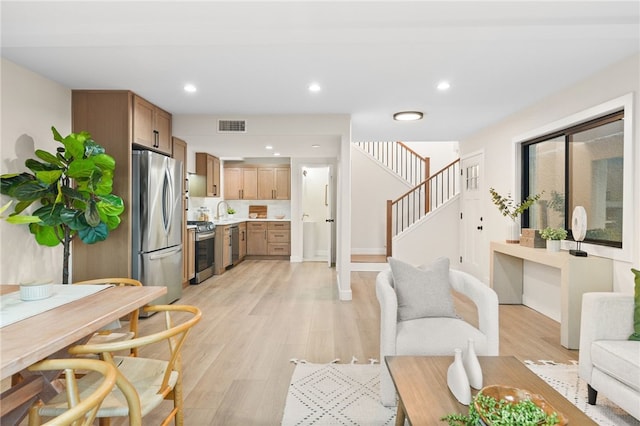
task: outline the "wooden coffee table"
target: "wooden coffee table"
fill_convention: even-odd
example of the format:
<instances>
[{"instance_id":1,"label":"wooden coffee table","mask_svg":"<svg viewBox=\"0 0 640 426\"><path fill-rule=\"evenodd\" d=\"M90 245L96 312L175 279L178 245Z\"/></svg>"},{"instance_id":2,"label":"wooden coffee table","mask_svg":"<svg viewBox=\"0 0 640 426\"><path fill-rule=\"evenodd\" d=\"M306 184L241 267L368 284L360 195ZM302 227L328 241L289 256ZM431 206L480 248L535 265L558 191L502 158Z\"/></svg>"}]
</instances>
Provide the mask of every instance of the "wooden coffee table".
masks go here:
<instances>
[{"instance_id":1,"label":"wooden coffee table","mask_svg":"<svg viewBox=\"0 0 640 426\"><path fill-rule=\"evenodd\" d=\"M440 418L451 413L468 414L468 407L459 403L448 389L446 377L448 368L453 360L453 356L386 356L385 360L399 397L396 425L404 425L405 415L412 426L447 424ZM524 389L543 396L547 402L568 418L570 425L597 425L592 420L514 357L508 356L498 357L479 357L483 372L483 381L485 385L500 384ZM472 389L472 394L478 393Z\"/></svg>"}]
</instances>

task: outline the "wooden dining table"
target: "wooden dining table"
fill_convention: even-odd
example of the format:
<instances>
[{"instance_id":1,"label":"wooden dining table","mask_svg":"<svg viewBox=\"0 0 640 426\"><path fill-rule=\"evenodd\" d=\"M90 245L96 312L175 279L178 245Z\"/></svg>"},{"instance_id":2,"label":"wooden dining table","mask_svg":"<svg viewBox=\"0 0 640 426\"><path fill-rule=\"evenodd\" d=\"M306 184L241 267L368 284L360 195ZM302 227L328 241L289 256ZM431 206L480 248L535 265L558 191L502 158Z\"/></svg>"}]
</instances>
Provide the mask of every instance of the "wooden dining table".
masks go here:
<instances>
[{"instance_id":1,"label":"wooden dining table","mask_svg":"<svg viewBox=\"0 0 640 426\"><path fill-rule=\"evenodd\" d=\"M155 286L123 286L111 287L0 328L0 378L5 379L21 372L34 363L51 356L66 354L66 348L89 336L98 330L165 294L167 287ZM34 399L46 386L45 380L40 376L28 376L19 385L13 386L0 395L1 410L0 423L7 424L15 417L23 416L17 408ZM19 291L19 286L9 285L0 285L0 295Z\"/></svg>"}]
</instances>

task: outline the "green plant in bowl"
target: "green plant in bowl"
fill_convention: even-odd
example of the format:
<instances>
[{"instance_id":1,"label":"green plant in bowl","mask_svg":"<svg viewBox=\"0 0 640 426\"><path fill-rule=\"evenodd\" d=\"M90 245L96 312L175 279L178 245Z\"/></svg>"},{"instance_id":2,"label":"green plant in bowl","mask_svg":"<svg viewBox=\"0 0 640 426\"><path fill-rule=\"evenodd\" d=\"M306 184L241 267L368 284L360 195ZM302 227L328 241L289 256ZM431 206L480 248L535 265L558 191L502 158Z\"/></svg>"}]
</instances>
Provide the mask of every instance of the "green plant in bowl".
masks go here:
<instances>
[{"instance_id":1,"label":"green plant in bowl","mask_svg":"<svg viewBox=\"0 0 640 426\"><path fill-rule=\"evenodd\" d=\"M231 215L236 213L236 212L233 208L229 207L227 210L227 213Z\"/></svg>"}]
</instances>

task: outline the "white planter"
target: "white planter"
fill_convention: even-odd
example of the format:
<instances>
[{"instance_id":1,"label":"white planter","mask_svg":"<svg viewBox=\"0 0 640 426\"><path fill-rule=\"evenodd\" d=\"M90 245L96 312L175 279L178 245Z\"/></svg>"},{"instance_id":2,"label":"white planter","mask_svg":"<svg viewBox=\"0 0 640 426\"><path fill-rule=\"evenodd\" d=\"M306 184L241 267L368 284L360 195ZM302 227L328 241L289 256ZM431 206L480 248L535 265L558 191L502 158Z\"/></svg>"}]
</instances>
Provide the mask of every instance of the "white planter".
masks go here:
<instances>
[{"instance_id":1,"label":"white planter","mask_svg":"<svg viewBox=\"0 0 640 426\"><path fill-rule=\"evenodd\" d=\"M520 225L517 221L513 220L509 220L507 228L507 234L506 243L515 244L519 243L520 239L520 234L521 230Z\"/></svg>"},{"instance_id":2,"label":"white planter","mask_svg":"<svg viewBox=\"0 0 640 426\"><path fill-rule=\"evenodd\" d=\"M561 240L546 240L546 247L548 252L559 252L561 247Z\"/></svg>"}]
</instances>

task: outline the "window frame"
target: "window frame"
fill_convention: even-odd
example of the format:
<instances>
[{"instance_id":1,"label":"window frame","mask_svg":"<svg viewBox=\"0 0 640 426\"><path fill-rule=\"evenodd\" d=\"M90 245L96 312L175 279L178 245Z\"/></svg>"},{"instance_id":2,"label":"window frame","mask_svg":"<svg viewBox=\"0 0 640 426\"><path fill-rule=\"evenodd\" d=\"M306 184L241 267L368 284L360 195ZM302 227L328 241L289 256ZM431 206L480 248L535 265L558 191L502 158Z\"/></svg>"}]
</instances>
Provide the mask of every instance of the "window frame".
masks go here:
<instances>
[{"instance_id":1,"label":"window frame","mask_svg":"<svg viewBox=\"0 0 640 426\"><path fill-rule=\"evenodd\" d=\"M572 196L570 189L571 184L570 179L572 163L573 161L570 154L574 136L579 133L606 125L618 121L624 122L625 111L622 109L573 126L523 142L521 145L522 155L522 168L523 172L521 182L521 192L524 198L530 195L529 189L530 185L528 169L530 165L529 160L528 149L536 144L558 138L564 138L564 193L566 202L564 204L565 229L568 233L568 239L573 240L573 236L570 222L573 213L570 209ZM622 248L623 242L608 240L598 240L590 238L588 236L584 240L585 243ZM528 210L522 216L522 227L529 227L530 217ZM623 220L623 230L624 228L624 218Z\"/></svg>"},{"instance_id":2,"label":"window frame","mask_svg":"<svg viewBox=\"0 0 640 426\"><path fill-rule=\"evenodd\" d=\"M634 155L633 146L634 131L633 124L635 118L634 111L634 97L632 92L619 97L542 126L512 139L513 170L515 197L524 198L524 175L523 144L542 138L548 139L553 134L560 135L561 131L571 128L578 128L595 119L610 115L623 109L625 118L623 126L624 130L623 147L623 179L626 184L623 189L623 214L622 247L613 247L584 241L581 248L592 255L630 262L635 258L639 247L635 247L635 242L638 238L639 224L635 223L633 216L634 208L637 198L634 193L640 184L635 181L634 170L634 163L639 162ZM561 245L566 250L575 248L576 243L572 240L565 240ZM565 173L565 179L569 175Z\"/></svg>"}]
</instances>

